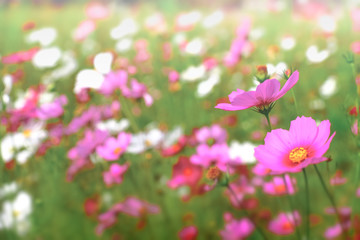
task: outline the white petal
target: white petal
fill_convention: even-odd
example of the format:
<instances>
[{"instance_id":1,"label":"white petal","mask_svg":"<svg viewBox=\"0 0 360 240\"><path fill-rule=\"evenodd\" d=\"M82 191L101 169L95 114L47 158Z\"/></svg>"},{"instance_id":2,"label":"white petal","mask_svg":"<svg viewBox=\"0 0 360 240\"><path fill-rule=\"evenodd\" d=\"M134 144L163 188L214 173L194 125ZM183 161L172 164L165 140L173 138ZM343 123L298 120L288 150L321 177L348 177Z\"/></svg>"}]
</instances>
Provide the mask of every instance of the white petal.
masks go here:
<instances>
[{"instance_id":1,"label":"white petal","mask_svg":"<svg viewBox=\"0 0 360 240\"><path fill-rule=\"evenodd\" d=\"M76 77L76 81L75 85L74 90L75 93L79 93L81 90L85 88L100 89L101 86L104 80L104 76L100 73L94 70L89 69L85 69L85 70L80 71Z\"/></svg>"},{"instance_id":2,"label":"white petal","mask_svg":"<svg viewBox=\"0 0 360 240\"><path fill-rule=\"evenodd\" d=\"M38 42L43 46L47 46L51 44L56 38L57 37L57 33L56 29L52 28L41 28L43 29L36 30L30 33L27 38L27 42L30 43L34 43Z\"/></svg>"},{"instance_id":3,"label":"white petal","mask_svg":"<svg viewBox=\"0 0 360 240\"><path fill-rule=\"evenodd\" d=\"M95 70L103 74L106 74L110 72L111 70L111 66L113 59L113 55L109 52L103 52L105 53L100 53L96 55L93 62Z\"/></svg>"},{"instance_id":4,"label":"white petal","mask_svg":"<svg viewBox=\"0 0 360 240\"><path fill-rule=\"evenodd\" d=\"M53 47L49 48L45 48L38 51L35 55L32 60L33 65L38 68L41 69L46 68L50 68L55 66L61 57L61 50L57 47Z\"/></svg>"}]
</instances>

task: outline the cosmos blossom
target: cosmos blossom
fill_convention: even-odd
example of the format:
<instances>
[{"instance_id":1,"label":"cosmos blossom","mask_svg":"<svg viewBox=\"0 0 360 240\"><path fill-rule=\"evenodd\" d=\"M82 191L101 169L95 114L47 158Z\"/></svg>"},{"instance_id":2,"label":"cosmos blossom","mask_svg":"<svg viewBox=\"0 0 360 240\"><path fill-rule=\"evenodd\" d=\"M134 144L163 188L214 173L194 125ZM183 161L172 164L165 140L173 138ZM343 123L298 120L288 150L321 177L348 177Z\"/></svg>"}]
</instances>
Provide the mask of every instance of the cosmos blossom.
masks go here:
<instances>
[{"instance_id":1,"label":"cosmos blossom","mask_svg":"<svg viewBox=\"0 0 360 240\"><path fill-rule=\"evenodd\" d=\"M125 151L130 143L131 135L123 132L119 134L117 138L111 138L107 139L104 145L102 146L97 147L96 152L97 150L97 154L107 160L117 160Z\"/></svg>"},{"instance_id":2,"label":"cosmos blossom","mask_svg":"<svg viewBox=\"0 0 360 240\"><path fill-rule=\"evenodd\" d=\"M239 89L233 92L228 96L230 103L221 103L215 106L216 108L228 111L232 111L248 109L248 108L255 107L260 109L269 107L271 103L272 103L279 99L287 93L297 82L299 78L299 72L295 70L289 78L281 90L280 89L280 82L276 79L269 79L258 85L255 91L246 91Z\"/></svg>"},{"instance_id":3,"label":"cosmos blossom","mask_svg":"<svg viewBox=\"0 0 360 240\"><path fill-rule=\"evenodd\" d=\"M330 121L328 120L322 121L317 127L315 120L310 117L305 117L303 116L291 121L290 130L280 129L273 130L265 136L265 144L258 146L255 150L255 158L266 167L276 172L297 172L311 164L317 164L328 159L322 156L326 153L335 134L335 131L330 137Z\"/></svg>"},{"instance_id":4,"label":"cosmos blossom","mask_svg":"<svg viewBox=\"0 0 360 240\"><path fill-rule=\"evenodd\" d=\"M278 235L287 235L291 234L295 231L295 227L300 224L300 214L296 211L292 212L294 213L286 213L282 212L278 214L278 215L275 219L271 220L268 226L269 230L274 233Z\"/></svg>"}]
</instances>

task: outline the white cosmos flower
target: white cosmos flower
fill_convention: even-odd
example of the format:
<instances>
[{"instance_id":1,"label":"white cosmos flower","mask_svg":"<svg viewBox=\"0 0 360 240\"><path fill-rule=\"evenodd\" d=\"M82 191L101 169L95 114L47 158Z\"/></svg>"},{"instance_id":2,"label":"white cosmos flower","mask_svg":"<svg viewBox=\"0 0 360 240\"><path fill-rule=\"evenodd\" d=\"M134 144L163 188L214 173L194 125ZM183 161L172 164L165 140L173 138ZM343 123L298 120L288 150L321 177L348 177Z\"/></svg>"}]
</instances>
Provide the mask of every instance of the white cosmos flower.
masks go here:
<instances>
[{"instance_id":1,"label":"white cosmos flower","mask_svg":"<svg viewBox=\"0 0 360 240\"><path fill-rule=\"evenodd\" d=\"M120 24L111 30L110 34L113 39L117 40L126 36L132 35L136 33L138 31L138 27L136 23L133 19L129 18L128 18L124 20L120 23Z\"/></svg>"},{"instance_id":2,"label":"white cosmos flower","mask_svg":"<svg viewBox=\"0 0 360 240\"><path fill-rule=\"evenodd\" d=\"M211 92L215 85L217 85L220 81L220 77L221 73L220 68L215 68L213 69L212 69L209 75L208 79L204 80L205 81L200 82L197 88L197 94L199 97L203 97L207 95Z\"/></svg>"},{"instance_id":3,"label":"white cosmos flower","mask_svg":"<svg viewBox=\"0 0 360 240\"><path fill-rule=\"evenodd\" d=\"M136 154L141 153L145 151L150 148L156 147L161 143L164 138L164 133L160 130L156 128L152 129L145 133L140 133L134 134L132 135L130 143L127 149L127 152Z\"/></svg>"},{"instance_id":4,"label":"white cosmos flower","mask_svg":"<svg viewBox=\"0 0 360 240\"><path fill-rule=\"evenodd\" d=\"M111 70L111 66L113 59L113 55L109 52L102 52L104 53L100 53L95 56L93 64L94 64L94 69L86 69L82 70L77 74L76 79L74 90L75 93L79 93L81 90L85 88L100 89L101 86L105 78L104 75L105 74L109 73Z\"/></svg>"},{"instance_id":5,"label":"white cosmos flower","mask_svg":"<svg viewBox=\"0 0 360 240\"><path fill-rule=\"evenodd\" d=\"M32 59L32 62L34 66L40 69L49 68L56 66L57 63L60 59L62 54L61 50L57 47L48 47L50 48L45 48L41 49L36 53Z\"/></svg>"},{"instance_id":6,"label":"white cosmos flower","mask_svg":"<svg viewBox=\"0 0 360 240\"><path fill-rule=\"evenodd\" d=\"M280 45L283 50L289 50L293 49L296 44L296 41L294 37L290 36L286 36L281 39Z\"/></svg>"},{"instance_id":7,"label":"white cosmos flower","mask_svg":"<svg viewBox=\"0 0 360 240\"><path fill-rule=\"evenodd\" d=\"M335 32L336 28L336 20L333 16L329 15L321 15L318 19L318 21L317 22L319 27L326 33L331 33Z\"/></svg>"},{"instance_id":8,"label":"white cosmos flower","mask_svg":"<svg viewBox=\"0 0 360 240\"><path fill-rule=\"evenodd\" d=\"M272 76L277 77L281 77L286 70L287 70L287 66L286 63L282 62L279 62L276 66L272 64L266 64L267 70L269 75Z\"/></svg>"},{"instance_id":9,"label":"white cosmos flower","mask_svg":"<svg viewBox=\"0 0 360 240\"><path fill-rule=\"evenodd\" d=\"M264 36L265 32L264 28L254 28L256 29L252 29L249 34L249 39L253 41L258 40L262 38Z\"/></svg>"},{"instance_id":10,"label":"white cosmos flower","mask_svg":"<svg viewBox=\"0 0 360 240\"><path fill-rule=\"evenodd\" d=\"M206 68L205 65L202 64L198 66L192 66L188 67L185 71L181 73L181 80L191 82L198 80L204 77L206 72Z\"/></svg>"},{"instance_id":11,"label":"white cosmos flower","mask_svg":"<svg viewBox=\"0 0 360 240\"><path fill-rule=\"evenodd\" d=\"M78 64L75 57L74 56L73 52L68 51L63 53L61 60L62 65L53 71L49 74L44 76L43 81L45 84L49 84L57 80L68 76L75 72L75 71L78 67Z\"/></svg>"},{"instance_id":12,"label":"white cosmos flower","mask_svg":"<svg viewBox=\"0 0 360 240\"><path fill-rule=\"evenodd\" d=\"M183 134L183 128L179 126L177 126L172 130L168 132L164 135L164 138L162 143L162 147L167 148L171 146L176 143Z\"/></svg>"},{"instance_id":13,"label":"white cosmos flower","mask_svg":"<svg viewBox=\"0 0 360 240\"><path fill-rule=\"evenodd\" d=\"M110 120L98 122L96 125L96 129L97 128L100 130L108 131L109 133L114 134L121 132L127 129L129 126L130 125L129 120L125 119L121 119L120 121L116 121L115 119L110 119Z\"/></svg>"},{"instance_id":14,"label":"white cosmos flower","mask_svg":"<svg viewBox=\"0 0 360 240\"><path fill-rule=\"evenodd\" d=\"M323 61L328 58L330 54L328 50L325 50L319 51L317 46L313 45L307 49L306 54L307 59L312 63L319 63Z\"/></svg>"},{"instance_id":15,"label":"white cosmos flower","mask_svg":"<svg viewBox=\"0 0 360 240\"><path fill-rule=\"evenodd\" d=\"M204 46L203 41L199 38L195 38L197 39L194 39L188 43L187 44L185 48L185 52L191 55L199 55L204 52Z\"/></svg>"},{"instance_id":16,"label":"white cosmos flower","mask_svg":"<svg viewBox=\"0 0 360 240\"><path fill-rule=\"evenodd\" d=\"M204 18L203 23L202 21L203 27L208 29L214 27L220 23L224 18L224 14L223 11L219 10L216 11Z\"/></svg>"},{"instance_id":17,"label":"white cosmos flower","mask_svg":"<svg viewBox=\"0 0 360 240\"><path fill-rule=\"evenodd\" d=\"M57 36L57 32L56 29L49 27L45 28L43 28L38 30L32 31L27 37L27 42L30 43L40 43L41 46L49 46L55 40Z\"/></svg>"},{"instance_id":18,"label":"white cosmos flower","mask_svg":"<svg viewBox=\"0 0 360 240\"><path fill-rule=\"evenodd\" d=\"M177 16L176 21L177 28L184 29L191 27L197 23L201 19L202 15L199 11L192 11L188 13L183 13Z\"/></svg>"},{"instance_id":19,"label":"white cosmos flower","mask_svg":"<svg viewBox=\"0 0 360 240\"><path fill-rule=\"evenodd\" d=\"M236 141L232 141L230 144L229 149L229 154L231 159L234 159L238 157L242 160L241 162L245 164L251 164L256 162L256 160L254 156L254 150L257 146L253 144L250 142L246 142L240 143Z\"/></svg>"},{"instance_id":20,"label":"white cosmos flower","mask_svg":"<svg viewBox=\"0 0 360 240\"><path fill-rule=\"evenodd\" d=\"M320 86L319 91L321 96L325 98L328 98L332 96L336 92L337 88L337 82L335 77L333 76L331 76Z\"/></svg>"},{"instance_id":21,"label":"white cosmos flower","mask_svg":"<svg viewBox=\"0 0 360 240\"><path fill-rule=\"evenodd\" d=\"M4 201L3 206L0 216L0 229L5 229L3 228L9 229L15 227L19 235L25 235L28 231L30 226L29 222L28 217L32 212L32 200L31 196L27 193L22 191L17 194L16 198L12 201Z\"/></svg>"},{"instance_id":22,"label":"white cosmos flower","mask_svg":"<svg viewBox=\"0 0 360 240\"><path fill-rule=\"evenodd\" d=\"M129 38L124 38L122 39L121 39L117 42L115 47L116 51L122 53L127 51L131 49L132 44L132 40Z\"/></svg>"},{"instance_id":23,"label":"white cosmos flower","mask_svg":"<svg viewBox=\"0 0 360 240\"><path fill-rule=\"evenodd\" d=\"M313 110L321 110L325 108L325 102L321 99L316 99L312 100L309 104L309 108Z\"/></svg>"},{"instance_id":24,"label":"white cosmos flower","mask_svg":"<svg viewBox=\"0 0 360 240\"><path fill-rule=\"evenodd\" d=\"M16 182L13 182L5 184L0 188L0 198L3 198L9 195L14 193L18 190L18 186Z\"/></svg>"}]
</instances>

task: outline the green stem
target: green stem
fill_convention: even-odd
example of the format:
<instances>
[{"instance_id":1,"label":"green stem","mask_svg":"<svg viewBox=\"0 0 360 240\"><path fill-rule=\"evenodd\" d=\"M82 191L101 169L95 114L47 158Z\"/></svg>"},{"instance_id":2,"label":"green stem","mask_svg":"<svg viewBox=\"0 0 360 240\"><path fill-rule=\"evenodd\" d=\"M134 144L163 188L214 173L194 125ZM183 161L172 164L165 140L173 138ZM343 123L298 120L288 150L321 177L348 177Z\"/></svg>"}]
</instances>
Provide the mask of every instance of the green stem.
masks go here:
<instances>
[{"instance_id":1,"label":"green stem","mask_svg":"<svg viewBox=\"0 0 360 240\"><path fill-rule=\"evenodd\" d=\"M269 130L270 131L272 131L271 123L269 117L269 113L264 113L265 116L268 124Z\"/></svg>"},{"instance_id":2,"label":"green stem","mask_svg":"<svg viewBox=\"0 0 360 240\"><path fill-rule=\"evenodd\" d=\"M297 102L295 93L293 89L291 89L291 91L294 101L295 109L297 117L299 114L299 110Z\"/></svg>"},{"instance_id":3,"label":"green stem","mask_svg":"<svg viewBox=\"0 0 360 240\"><path fill-rule=\"evenodd\" d=\"M123 110L123 112L126 118L130 121L132 129L137 132L139 132L140 131L138 126L135 120L133 115L130 111L127 104L125 98L122 102L121 100L121 106Z\"/></svg>"},{"instance_id":4,"label":"green stem","mask_svg":"<svg viewBox=\"0 0 360 240\"><path fill-rule=\"evenodd\" d=\"M286 194L285 194L289 203L290 208L291 212L292 216L293 214L294 223L295 231L296 229L297 238L300 240L301 238L299 230L297 226L298 226L295 214L294 213L294 208L293 204L289 191L288 185L287 185L285 176L283 173L282 177L284 181L286 192Z\"/></svg>"},{"instance_id":5,"label":"green stem","mask_svg":"<svg viewBox=\"0 0 360 240\"><path fill-rule=\"evenodd\" d=\"M313 165L320 180L321 184L329 199L334 209L339 222L342 230L343 238L346 239L347 239L347 232L343 224L343 222L341 218L341 216L339 212L334 198L326 186L325 182L321 174L316 165L315 163L314 165Z\"/></svg>"},{"instance_id":6,"label":"green stem","mask_svg":"<svg viewBox=\"0 0 360 240\"><path fill-rule=\"evenodd\" d=\"M310 216L310 212L309 195L309 188L307 175L306 170L304 167L302 170L305 182L305 187L306 195L305 193L306 201L306 239L309 240L310 240L310 220L309 222Z\"/></svg>"},{"instance_id":7,"label":"green stem","mask_svg":"<svg viewBox=\"0 0 360 240\"><path fill-rule=\"evenodd\" d=\"M264 240L266 240L268 239L265 234L257 224L256 222L244 208L243 211L246 217L251 220L254 225L256 229L260 234ZM229 191L233 196L236 201L238 206L242 205L241 204L241 202L238 198L236 194L230 186L228 183L227 186L226 186Z\"/></svg>"}]
</instances>

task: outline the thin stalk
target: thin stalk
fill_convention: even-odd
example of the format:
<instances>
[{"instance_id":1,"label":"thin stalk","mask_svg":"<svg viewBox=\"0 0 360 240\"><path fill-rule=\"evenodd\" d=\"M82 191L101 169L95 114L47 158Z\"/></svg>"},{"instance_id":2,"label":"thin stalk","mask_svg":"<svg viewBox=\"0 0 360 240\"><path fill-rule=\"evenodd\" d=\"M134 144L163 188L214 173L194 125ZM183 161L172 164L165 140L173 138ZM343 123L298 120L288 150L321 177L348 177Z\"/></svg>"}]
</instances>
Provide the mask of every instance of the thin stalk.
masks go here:
<instances>
[{"instance_id":1,"label":"thin stalk","mask_svg":"<svg viewBox=\"0 0 360 240\"><path fill-rule=\"evenodd\" d=\"M256 222L250 215L247 211L243 209L243 211L246 217L252 221L252 222L255 226L257 230L260 234L264 240L266 240L268 239L265 234L257 224ZM241 201L238 198L236 194L230 186L228 183L227 186L226 186L229 191L233 196L236 201L238 206L240 206Z\"/></svg>"},{"instance_id":2,"label":"thin stalk","mask_svg":"<svg viewBox=\"0 0 360 240\"><path fill-rule=\"evenodd\" d=\"M269 113L265 113L264 115L265 115L268 125L269 129L269 131L272 131L271 123L269 117Z\"/></svg>"},{"instance_id":3,"label":"thin stalk","mask_svg":"<svg viewBox=\"0 0 360 240\"><path fill-rule=\"evenodd\" d=\"M314 165L313 165L320 180L321 184L329 199L334 209L339 222L342 230L343 238L346 239L347 239L347 232L343 224L343 222L341 218L341 216L339 212L334 198L326 186L325 182L321 174L316 165L315 163Z\"/></svg>"},{"instance_id":4,"label":"thin stalk","mask_svg":"<svg viewBox=\"0 0 360 240\"><path fill-rule=\"evenodd\" d=\"M296 114L297 116L299 114L299 110L296 98L295 94L293 89L291 89L291 91L294 101L295 108Z\"/></svg>"},{"instance_id":5,"label":"thin stalk","mask_svg":"<svg viewBox=\"0 0 360 240\"><path fill-rule=\"evenodd\" d=\"M296 217L294 213L294 208L292 200L290 195L288 186L286 182L285 175L282 175L282 177L284 181L286 192L286 194L285 194L289 203L290 208L292 216L293 216L294 220L294 225L296 233L298 239L300 240L301 238L299 230L297 226L298 225L297 222Z\"/></svg>"},{"instance_id":6,"label":"thin stalk","mask_svg":"<svg viewBox=\"0 0 360 240\"><path fill-rule=\"evenodd\" d=\"M302 170L304 178L305 183L305 187L306 195L305 193L306 201L306 239L309 240L310 240L310 220L309 222L310 214L310 209L309 192L309 188L307 175L306 170L304 167Z\"/></svg>"}]
</instances>

